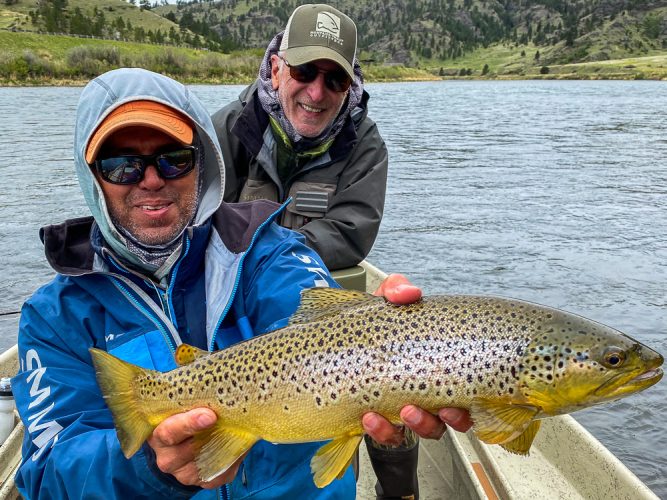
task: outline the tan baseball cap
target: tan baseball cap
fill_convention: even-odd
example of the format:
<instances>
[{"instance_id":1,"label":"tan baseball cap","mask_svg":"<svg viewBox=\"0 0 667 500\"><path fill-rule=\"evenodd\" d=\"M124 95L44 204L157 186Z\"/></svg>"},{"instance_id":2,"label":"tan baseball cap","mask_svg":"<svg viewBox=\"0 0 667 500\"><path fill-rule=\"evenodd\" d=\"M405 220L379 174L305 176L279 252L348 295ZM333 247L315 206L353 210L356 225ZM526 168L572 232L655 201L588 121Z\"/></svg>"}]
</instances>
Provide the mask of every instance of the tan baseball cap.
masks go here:
<instances>
[{"instance_id":1,"label":"tan baseball cap","mask_svg":"<svg viewBox=\"0 0 667 500\"><path fill-rule=\"evenodd\" d=\"M353 80L354 76L354 61L357 45L357 32L355 23L346 15L334 8L324 4L306 4L296 8L290 17L287 24L279 50L284 52L284 57L290 65L298 65L321 59L331 60L341 66Z\"/></svg>"},{"instance_id":2,"label":"tan baseball cap","mask_svg":"<svg viewBox=\"0 0 667 500\"><path fill-rule=\"evenodd\" d=\"M105 140L116 131L129 126L143 126L159 130L185 145L191 145L194 135L192 122L186 116L167 106L157 102L145 100L138 100L123 104L108 115L93 134L86 148L85 159L88 164L92 164Z\"/></svg>"}]
</instances>

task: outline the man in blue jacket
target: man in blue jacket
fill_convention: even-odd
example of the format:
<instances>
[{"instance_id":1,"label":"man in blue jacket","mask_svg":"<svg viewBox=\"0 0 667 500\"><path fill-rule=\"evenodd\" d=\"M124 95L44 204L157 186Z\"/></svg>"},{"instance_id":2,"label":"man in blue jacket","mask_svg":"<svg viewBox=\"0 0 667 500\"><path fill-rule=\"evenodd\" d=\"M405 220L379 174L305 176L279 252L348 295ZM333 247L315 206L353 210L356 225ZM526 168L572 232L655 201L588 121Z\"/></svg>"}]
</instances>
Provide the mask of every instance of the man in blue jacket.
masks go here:
<instances>
[{"instance_id":1,"label":"man in blue jacket","mask_svg":"<svg viewBox=\"0 0 667 500\"><path fill-rule=\"evenodd\" d=\"M212 351L285 325L298 304L301 289L317 286L336 286L317 255L305 245L302 237L273 223L283 208L267 201L229 205L222 203L224 166L212 123L203 105L184 86L164 76L138 69L119 69L99 76L83 89L77 110L74 150L76 173L92 216L41 229L48 261L58 274L23 305L19 336L20 373L12 380L18 409L26 428L22 461L15 482L24 498L214 498L219 494L224 498L353 498L356 490L352 470L322 490L314 486L308 462L321 443L281 445L259 442L232 468L207 483L197 477L190 437L216 422L216 413L203 408L172 416L161 423L139 452L127 460L122 454L110 414L97 385L88 349L95 346L139 366L165 371L175 367L173 352L182 341ZM443 420L411 406L402 410L407 422L416 417L414 428L421 435L437 437L444 428ZM394 443L401 432L377 414L364 415L365 429L379 442ZM419 290L394 276L377 291L396 303L418 299ZM457 413L453 423L463 430L468 425L465 413Z\"/></svg>"}]
</instances>

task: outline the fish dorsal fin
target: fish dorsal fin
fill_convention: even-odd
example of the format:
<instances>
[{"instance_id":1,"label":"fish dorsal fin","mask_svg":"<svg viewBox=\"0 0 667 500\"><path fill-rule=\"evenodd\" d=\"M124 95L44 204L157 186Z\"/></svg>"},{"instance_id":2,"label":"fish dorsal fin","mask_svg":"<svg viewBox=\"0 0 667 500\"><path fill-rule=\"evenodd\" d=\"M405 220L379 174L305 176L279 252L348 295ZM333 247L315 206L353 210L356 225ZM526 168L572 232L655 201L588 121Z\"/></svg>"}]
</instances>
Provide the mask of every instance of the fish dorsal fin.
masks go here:
<instances>
[{"instance_id":1,"label":"fish dorsal fin","mask_svg":"<svg viewBox=\"0 0 667 500\"><path fill-rule=\"evenodd\" d=\"M182 343L178 347L174 355L175 361L179 366L183 366L191 363L197 359L203 357L210 355L210 352L206 351L190 345Z\"/></svg>"},{"instance_id":2,"label":"fish dorsal fin","mask_svg":"<svg viewBox=\"0 0 667 500\"><path fill-rule=\"evenodd\" d=\"M326 288L319 287L319 288L302 289L300 306L297 310L291 317L289 323L290 325L307 323L319 320L328 316L336 314L342 310L355 305L359 305L367 302L384 301L382 297L377 297L367 293L353 290Z\"/></svg>"},{"instance_id":3,"label":"fish dorsal fin","mask_svg":"<svg viewBox=\"0 0 667 500\"><path fill-rule=\"evenodd\" d=\"M500 445L509 452L521 455L528 455L529 450L541 424L541 420L533 420L522 434L515 439L509 442Z\"/></svg>"},{"instance_id":4,"label":"fish dorsal fin","mask_svg":"<svg viewBox=\"0 0 667 500\"><path fill-rule=\"evenodd\" d=\"M499 402L478 398L472 402L470 411L474 424L473 428L478 438L487 444L503 444L514 440L524 433L539 410L535 407L524 405L515 405L504 402Z\"/></svg>"},{"instance_id":5,"label":"fish dorsal fin","mask_svg":"<svg viewBox=\"0 0 667 500\"><path fill-rule=\"evenodd\" d=\"M233 465L235 461L253 446L259 437L237 428L230 428L218 423L213 427L198 433L194 437L194 444L196 452L195 462L201 479L208 482L223 473Z\"/></svg>"},{"instance_id":6,"label":"fish dorsal fin","mask_svg":"<svg viewBox=\"0 0 667 500\"><path fill-rule=\"evenodd\" d=\"M313 474L313 480L317 487L322 488L329 484L333 480L342 477L352 461L355 453L362 439L362 435L346 435L341 437L336 438L320 448L315 454L311 460L311 470Z\"/></svg>"}]
</instances>

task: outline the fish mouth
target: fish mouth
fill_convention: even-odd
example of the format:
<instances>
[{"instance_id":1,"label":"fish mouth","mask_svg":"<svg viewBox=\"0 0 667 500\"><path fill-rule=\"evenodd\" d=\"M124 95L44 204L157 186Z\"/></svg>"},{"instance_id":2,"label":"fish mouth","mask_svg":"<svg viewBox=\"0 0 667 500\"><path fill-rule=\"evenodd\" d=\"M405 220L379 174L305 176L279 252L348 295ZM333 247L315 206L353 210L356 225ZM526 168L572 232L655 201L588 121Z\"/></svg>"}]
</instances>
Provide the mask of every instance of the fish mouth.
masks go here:
<instances>
[{"instance_id":1,"label":"fish mouth","mask_svg":"<svg viewBox=\"0 0 667 500\"><path fill-rule=\"evenodd\" d=\"M621 381L621 376L615 377L597 388L594 393L607 399L617 398L618 397L643 390L655 384L661 380L664 374L663 368L655 367L647 370L626 381Z\"/></svg>"}]
</instances>

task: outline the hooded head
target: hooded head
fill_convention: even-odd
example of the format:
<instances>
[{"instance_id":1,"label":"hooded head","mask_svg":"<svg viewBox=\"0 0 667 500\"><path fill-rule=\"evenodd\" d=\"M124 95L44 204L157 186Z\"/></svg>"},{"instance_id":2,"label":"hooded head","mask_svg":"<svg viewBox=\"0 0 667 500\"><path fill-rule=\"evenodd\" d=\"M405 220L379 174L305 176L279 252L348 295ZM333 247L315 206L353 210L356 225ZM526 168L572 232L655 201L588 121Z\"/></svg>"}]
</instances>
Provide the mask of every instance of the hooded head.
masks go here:
<instances>
[{"instance_id":1,"label":"hooded head","mask_svg":"<svg viewBox=\"0 0 667 500\"><path fill-rule=\"evenodd\" d=\"M183 85L167 77L141 69L119 69L104 74L91 81L83 90L78 104L74 146L74 156L78 179L85 199L106 242L116 255L128 263L160 278L166 275L179 254L183 233L187 228L204 224L221 204L224 184L224 166L217 138L208 112L199 100ZM174 234L170 241L157 244L139 240L133 235L130 227L121 227L118 217L113 217L102 187L94 172L93 163L109 140L130 127L146 127L184 146L194 145L198 152L195 173L196 179L194 212L178 234Z\"/></svg>"}]
</instances>

